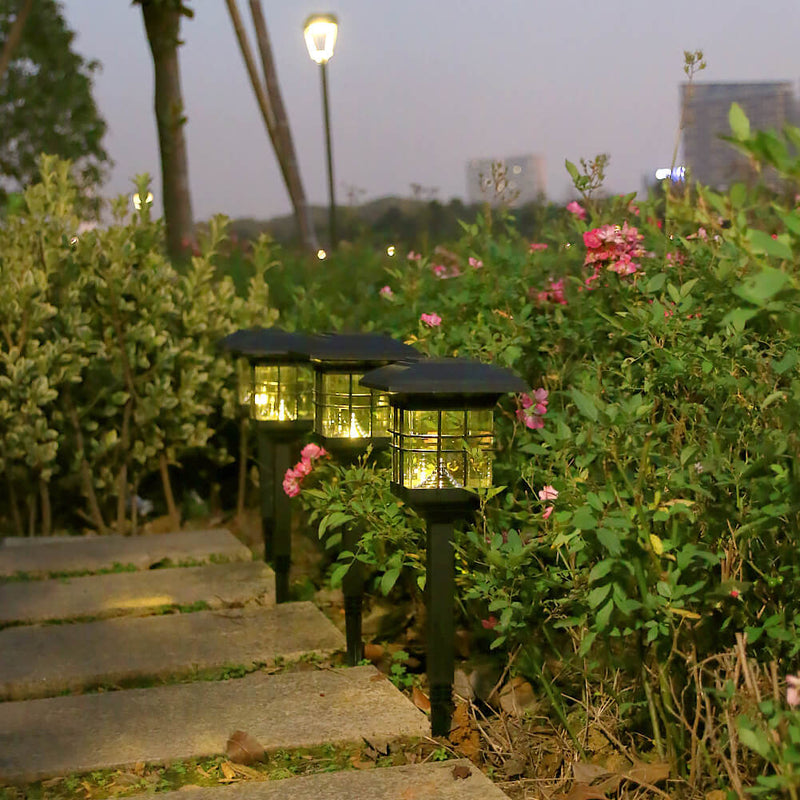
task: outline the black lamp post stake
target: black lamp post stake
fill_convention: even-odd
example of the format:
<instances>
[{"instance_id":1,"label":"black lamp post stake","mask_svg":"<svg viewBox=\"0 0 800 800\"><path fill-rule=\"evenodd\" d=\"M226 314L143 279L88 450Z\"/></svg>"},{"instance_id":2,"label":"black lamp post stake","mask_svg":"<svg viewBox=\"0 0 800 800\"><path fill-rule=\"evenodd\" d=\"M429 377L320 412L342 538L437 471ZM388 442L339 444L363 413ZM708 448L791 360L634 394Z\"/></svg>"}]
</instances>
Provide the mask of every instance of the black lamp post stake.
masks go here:
<instances>
[{"instance_id":1,"label":"black lamp post stake","mask_svg":"<svg viewBox=\"0 0 800 800\"><path fill-rule=\"evenodd\" d=\"M430 689L432 736L449 735L452 715L452 689L454 677L454 598L455 594L453 545L455 521L472 516L478 503L476 490L491 487L493 432L492 409L502 393L527 391L529 386L508 370L463 359L455 358L391 364L363 377L362 386L387 392L392 408L391 432L393 491L426 519L427 543L426 595L428 630L427 672Z\"/></svg>"}]
</instances>

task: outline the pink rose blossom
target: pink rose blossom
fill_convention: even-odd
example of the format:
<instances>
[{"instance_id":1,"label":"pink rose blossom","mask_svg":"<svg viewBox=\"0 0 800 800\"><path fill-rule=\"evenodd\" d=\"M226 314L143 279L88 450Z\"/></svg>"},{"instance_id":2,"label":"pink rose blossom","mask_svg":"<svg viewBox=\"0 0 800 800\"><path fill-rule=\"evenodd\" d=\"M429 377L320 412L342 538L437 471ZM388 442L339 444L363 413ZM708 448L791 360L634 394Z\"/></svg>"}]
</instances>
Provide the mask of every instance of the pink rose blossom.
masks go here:
<instances>
[{"instance_id":1,"label":"pink rose blossom","mask_svg":"<svg viewBox=\"0 0 800 800\"><path fill-rule=\"evenodd\" d=\"M291 469L287 474L282 483L285 494L290 497L294 497L300 494L300 485L298 479L294 476L290 477Z\"/></svg>"},{"instance_id":2,"label":"pink rose blossom","mask_svg":"<svg viewBox=\"0 0 800 800\"><path fill-rule=\"evenodd\" d=\"M428 314L423 312L420 317L420 321L430 327L437 327L441 325L442 319L440 316L435 313Z\"/></svg>"},{"instance_id":3,"label":"pink rose blossom","mask_svg":"<svg viewBox=\"0 0 800 800\"><path fill-rule=\"evenodd\" d=\"M489 630L495 628L499 621L493 616L489 616L489 619L482 619L481 622L483 628Z\"/></svg>"},{"instance_id":4,"label":"pink rose blossom","mask_svg":"<svg viewBox=\"0 0 800 800\"><path fill-rule=\"evenodd\" d=\"M379 295L384 298L389 299L393 297L394 293L390 286L387 285L382 287L379 291Z\"/></svg>"},{"instance_id":5,"label":"pink rose blossom","mask_svg":"<svg viewBox=\"0 0 800 800\"><path fill-rule=\"evenodd\" d=\"M301 479L311 473L313 467L311 459L303 459L295 466L294 471L295 475Z\"/></svg>"},{"instance_id":6,"label":"pink rose blossom","mask_svg":"<svg viewBox=\"0 0 800 800\"><path fill-rule=\"evenodd\" d=\"M413 261L418 261L422 258L421 254L410 251L407 256L407 259Z\"/></svg>"},{"instance_id":7,"label":"pink rose blossom","mask_svg":"<svg viewBox=\"0 0 800 800\"><path fill-rule=\"evenodd\" d=\"M530 243L529 250L530 253L541 251L548 249L549 245L546 243Z\"/></svg>"},{"instance_id":8,"label":"pink rose blossom","mask_svg":"<svg viewBox=\"0 0 800 800\"><path fill-rule=\"evenodd\" d=\"M548 396L547 390L541 387L530 394L522 394L517 397L518 408L516 412L517 418L527 427L531 429L540 429L544 427L544 422L542 418L547 412Z\"/></svg>"},{"instance_id":9,"label":"pink rose blossom","mask_svg":"<svg viewBox=\"0 0 800 800\"><path fill-rule=\"evenodd\" d=\"M552 506L547 506L549 507L546 507L542 514L542 518L545 520L549 518L555 508Z\"/></svg>"},{"instance_id":10,"label":"pink rose blossom","mask_svg":"<svg viewBox=\"0 0 800 800\"><path fill-rule=\"evenodd\" d=\"M549 485L545 485L538 493L539 499L543 502L550 500L554 500L558 498L559 493L553 486Z\"/></svg>"},{"instance_id":11,"label":"pink rose blossom","mask_svg":"<svg viewBox=\"0 0 800 800\"><path fill-rule=\"evenodd\" d=\"M790 675L786 676L787 687L786 698L787 703L790 707L795 708L800 706L800 673L796 676Z\"/></svg>"},{"instance_id":12,"label":"pink rose blossom","mask_svg":"<svg viewBox=\"0 0 800 800\"><path fill-rule=\"evenodd\" d=\"M322 447L314 443L306 444L301 451L301 459L315 459L328 456L328 452Z\"/></svg>"},{"instance_id":13,"label":"pink rose blossom","mask_svg":"<svg viewBox=\"0 0 800 800\"><path fill-rule=\"evenodd\" d=\"M541 387L534 390L533 395L533 399L538 403L542 403L546 404L548 401L549 391Z\"/></svg>"},{"instance_id":14,"label":"pink rose blossom","mask_svg":"<svg viewBox=\"0 0 800 800\"><path fill-rule=\"evenodd\" d=\"M469 265L475 269L479 269L483 267L483 262L473 257L469 257L468 261Z\"/></svg>"},{"instance_id":15,"label":"pink rose blossom","mask_svg":"<svg viewBox=\"0 0 800 800\"><path fill-rule=\"evenodd\" d=\"M572 201L566 206L566 210L573 214L580 220L585 220L587 215L585 209L576 201Z\"/></svg>"},{"instance_id":16,"label":"pink rose blossom","mask_svg":"<svg viewBox=\"0 0 800 800\"><path fill-rule=\"evenodd\" d=\"M584 243L587 248L595 249L601 247L602 242L597 233L597 229L584 232L583 237Z\"/></svg>"}]
</instances>

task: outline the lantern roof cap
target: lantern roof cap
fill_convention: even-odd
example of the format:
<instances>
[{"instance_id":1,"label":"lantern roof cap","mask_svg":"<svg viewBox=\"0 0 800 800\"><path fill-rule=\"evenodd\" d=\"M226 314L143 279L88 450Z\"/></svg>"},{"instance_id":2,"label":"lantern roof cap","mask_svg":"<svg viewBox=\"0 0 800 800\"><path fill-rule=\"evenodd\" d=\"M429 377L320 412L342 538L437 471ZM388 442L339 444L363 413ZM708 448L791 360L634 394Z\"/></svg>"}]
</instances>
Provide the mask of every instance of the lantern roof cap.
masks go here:
<instances>
[{"instance_id":1,"label":"lantern roof cap","mask_svg":"<svg viewBox=\"0 0 800 800\"><path fill-rule=\"evenodd\" d=\"M291 332L278 328L258 328L239 330L225 337L218 343L219 347L236 355L241 355L254 360L260 359L286 361L308 361L308 355L304 353L311 337L303 333Z\"/></svg>"},{"instance_id":2,"label":"lantern roof cap","mask_svg":"<svg viewBox=\"0 0 800 800\"><path fill-rule=\"evenodd\" d=\"M395 394L418 397L427 396L433 397L442 396L483 397L508 393L519 393L529 391L530 387L519 377L507 368L463 358L444 358L440 359L426 359L414 362L397 362L372 371L360 380L361 385Z\"/></svg>"},{"instance_id":3,"label":"lantern roof cap","mask_svg":"<svg viewBox=\"0 0 800 800\"><path fill-rule=\"evenodd\" d=\"M362 365L366 367L375 367L399 360L412 361L423 357L416 349L385 334L379 333L326 333L308 337L308 346L303 352L313 362L355 365Z\"/></svg>"}]
</instances>

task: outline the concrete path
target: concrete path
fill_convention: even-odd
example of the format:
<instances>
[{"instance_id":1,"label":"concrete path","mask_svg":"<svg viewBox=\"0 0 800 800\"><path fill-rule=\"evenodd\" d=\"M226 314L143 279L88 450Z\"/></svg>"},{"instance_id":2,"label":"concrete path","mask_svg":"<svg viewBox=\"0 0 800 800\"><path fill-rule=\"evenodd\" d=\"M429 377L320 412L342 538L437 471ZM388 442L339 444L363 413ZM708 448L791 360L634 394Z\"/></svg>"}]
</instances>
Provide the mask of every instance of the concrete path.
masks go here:
<instances>
[{"instance_id":1,"label":"concrete path","mask_svg":"<svg viewBox=\"0 0 800 800\"><path fill-rule=\"evenodd\" d=\"M181 790L157 795L159 800L509 800L506 796L466 759L435 764L426 764L312 775L275 781L239 783L215 788L185 787ZM463 773L467 777L455 777Z\"/></svg>"},{"instance_id":2,"label":"concrete path","mask_svg":"<svg viewBox=\"0 0 800 800\"><path fill-rule=\"evenodd\" d=\"M190 677L199 670L275 663L276 659L296 660L305 654L327 654L345 649L344 636L313 604L304 602L259 609L237 609L137 618L125 618L58 626L13 627L0 632L0 701L53 696L68 690L77 690L139 679Z\"/></svg>"},{"instance_id":3,"label":"concrete path","mask_svg":"<svg viewBox=\"0 0 800 800\"><path fill-rule=\"evenodd\" d=\"M58 572L96 571L113 568L115 564L132 565L139 569L146 569L167 558L176 564L185 561L210 562L213 555L231 561L252 561L252 553L231 534L222 528L202 531L184 531L166 534L129 537L120 536L66 537L62 540L37 544L35 539L26 541L21 539L12 544L5 538L0 545L0 575L13 575L18 572L36 575Z\"/></svg>"},{"instance_id":4,"label":"concrete path","mask_svg":"<svg viewBox=\"0 0 800 800\"><path fill-rule=\"evenodd\" d=\"M429 734L428 720L373 666L268 675L256 673L237 680L198 683L4 703L0 703L0 782L29 782L57 775L108 768L131 767L138 762L159 763L224 753L227 739L236 729L252 734L267 750L301 748L323 745L422 735Z\"/></svg>"},{"instance_id":5,"label":"concrete path","mask_svg":"<svg viewBox=\"0 0 800 800\"><path fill-rule=\"evenodd\" d=\"M263 603L274 603L274 573L264 562L247 561L198 567L150 570L37 581L13 581L0 584L0 626L14 622L39 622L56 619L62 620L83 617L106 617L147 612L166 605L190 605L202 600L212 608L239 605L255 599Z\"/></svg>"}]
</instances>

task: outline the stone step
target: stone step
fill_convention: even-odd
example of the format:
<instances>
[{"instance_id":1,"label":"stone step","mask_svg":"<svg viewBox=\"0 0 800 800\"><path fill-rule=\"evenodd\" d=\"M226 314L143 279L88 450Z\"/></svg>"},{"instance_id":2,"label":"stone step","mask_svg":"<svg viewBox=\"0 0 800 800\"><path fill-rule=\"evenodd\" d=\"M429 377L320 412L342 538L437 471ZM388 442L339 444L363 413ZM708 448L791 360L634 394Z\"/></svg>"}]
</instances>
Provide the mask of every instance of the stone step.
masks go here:
<instances>
[{"instance_id":1,"label":"stone step","mask_svg":"<svg viewBox=\"0 0 800 800\"><path fill-rule=\"evenodd\" d=\"M244 782L218 787L188 787L158 795L158 800L362 800L482 800L509 800L505 794L468 761L463 759L448 762L318 774L265 782ZM142 800L143 796L133 796L129 800Z\"/></svg>"},{"instance_id":2,"label":"stone step","mask_svg":"<svg viewBox=\"0 0 800 800\"><path fill-rule=\"evenodd\" d=\"M267 675L258 672L236 680L207 682L0 703L0 783L24 783L72 773L112 768L133 767L137 762L158 763L223 754L229 736L238 729L250 733L268 750L304 748L330 744L356 743L367 740L425 736L430 732L427 718L372 666Z\"/></svg>"},{"instance_id":3,"label":"stone step","mask_svg":"<svg viewBox=\"0 0 800 800\"><path fill-rule=\"evenodd\" d=\"M0 539L0 575L8 576L20 572L36 577L53 573L86 571L93 572L113 568L116 564L133 566L139 569L146 569L167 558L175 564L188 561L206 563L217 557L230 561L245 561L253 559L250 550L225 529L196 530L164 534L126 537L117 535L86 537L65 537L60 540L37 543L36 539Z\"/></svg>"},{"instance_id":4,"label":"stone step","mask_svg":"<svg viewBox=\"0 0 800 800\"><path fill-rule=\"evenodd\" d=\"M101 618L144 613L166 605L190 605L204 600L211 608L240 605L252 600L267 604L275 603L274 572L263 562L248 561L177 569L161 569L34 581L16 581L0 583L0 625L91 617Z\"/></svg>"},{"instance_id":5,"label":"stone step","mask_svg":"<svg viewBox=\"0 0 800 800\"><path fill-rule=\"evenodd\" d=\"M312 603L303 602L258 609L235 609L135 618L122 618L86 623L52 626L15 627L0 631L0 701L53 696L68 690L76 691L89 687L106 686L143 679L192 678L200 670L275 663L278 658L294 660L306 654L326 655L345 648L344 636Z\"/></svg>"}]
</instances>

